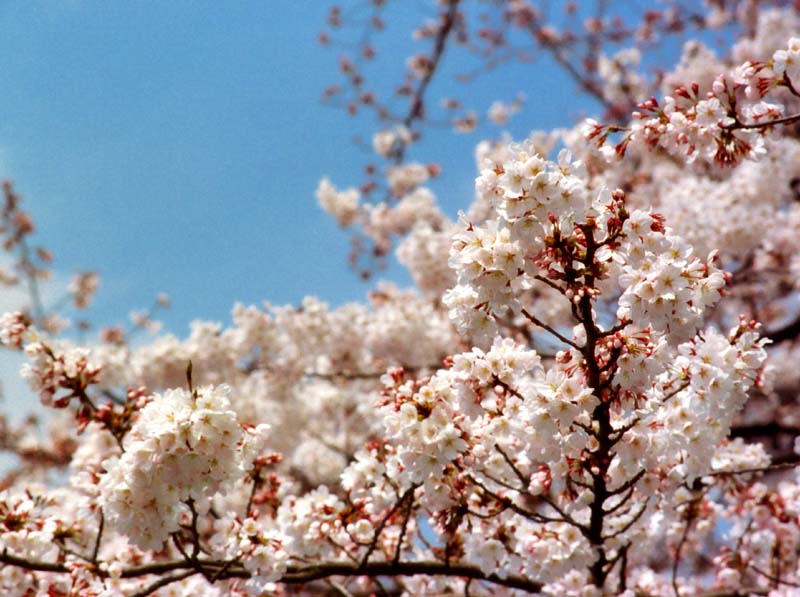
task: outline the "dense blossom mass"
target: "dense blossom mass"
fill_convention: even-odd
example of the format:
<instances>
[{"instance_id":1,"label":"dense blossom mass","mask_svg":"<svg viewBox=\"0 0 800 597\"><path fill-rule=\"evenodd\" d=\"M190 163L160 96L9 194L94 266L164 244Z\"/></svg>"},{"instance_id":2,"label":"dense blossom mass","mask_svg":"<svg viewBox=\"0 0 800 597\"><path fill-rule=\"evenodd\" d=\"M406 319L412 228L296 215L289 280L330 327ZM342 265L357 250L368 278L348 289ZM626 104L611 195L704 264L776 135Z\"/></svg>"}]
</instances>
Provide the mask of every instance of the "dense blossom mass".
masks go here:
<instances>
[{"instance_id":1,"label":"dense blossom mass","mask_svg":"<svg viewBox=\"0 0 800 597\"><path fill-rule=\"evenodd\" d=\"M230 326L197 320L184 340L168 334L133 343L121 328L106 329L93 341L77 342L57 313L43 310L34 282L44 276L49 254L31 252L32 224L10 184L4 188L3 246L17 258L17 272L0 272L4 284L31 282L31 306L0 316L0 344L27 357L21 374L51 413L48 429L4 424L0 444L17 458L0 485L0 589L8 596L438 595L457 594L654 597L800 595L800 317L800 9L777 2L711 2L708 14L648 11L637 28L610 18L589 18L578 33L559 32L533 3L515 0L493 3L503 25L470 31L469 9L457 0L444 0L414 36L433 49L410 59L401 97L411 100L406 117L393 119L379 98L369 93L355 62L342 61L343 73L359 99L349 110L376 108L388 124L374 135L372 148L383 167L368 167L372 181L345 190L323 177L316 192L321 207L384 258L393 246L417 287L407 291L382 282L370 292L368 304L332 308L314 297L295 307L235 305ZM444 175L436 165L408 160L426 119L425 94L449 43L468 43L471 34L497 51L514 35L528 35L600 102L606 112L569 129L478 143L474 201L453 222L440 208L427 182ZM679 65L652 82L641 67L640 47L696 24L727 28L735 42L721 58L699 40L687 40ZM94 274L81 273L69 288L76 309L88 308L99 281ZM491 104L489 119L502 125L523 107L521 98ZM479 117L467 111L450 118L457 131L473 128ZM580 33L595 61L576 61ZM136 329L157 327L150 312L135 317ZM372 2L372 28L387 2ZM333 9L329 25L341 27L342 11Z\"/></svg>"}]
</instances>

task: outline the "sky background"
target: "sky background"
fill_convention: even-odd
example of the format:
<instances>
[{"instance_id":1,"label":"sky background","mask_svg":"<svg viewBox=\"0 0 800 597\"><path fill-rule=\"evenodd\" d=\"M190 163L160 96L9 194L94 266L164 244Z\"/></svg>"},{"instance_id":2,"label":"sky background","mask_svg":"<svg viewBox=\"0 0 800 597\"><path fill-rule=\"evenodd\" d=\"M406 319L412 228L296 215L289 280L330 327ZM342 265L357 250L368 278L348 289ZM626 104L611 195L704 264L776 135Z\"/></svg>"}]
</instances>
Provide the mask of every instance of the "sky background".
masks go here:
<instances>
[{"instance_id":1,"label":"sky background","mask_svg":"<svg viewBox=\"0 0 800 597\"><path fill-rule=\"evenodd\" d=\"M361 182L360 170L370 156L350 141L357 132L370 138L375 122L369 117L354 120L319 101L324 87L340 81L336 71L339 49L323 48L315 41L331 3L327 0L262 0L258 2L34 2L0 3L0 176L12 179L38 227L37 240L55 253L55 269L62 282L75 270L97 270L101 276L101 287L90 317L98 326L125 322L130 310L149 306L158 292L168 292L174 307L161 315L167 329L182 337L194 318L227 322L233 303L297 303L309 293L335 304L364 298L369 288L348 267L349 235L317 207L314 191L323 175L339 186ZM515 65L482 76L468 86L456 81L455 75L475 67L463 52L447 53L430 97L456 95L484 112L494 99L509 99L522 90L529 103L506 129L518 139L533 130L572 125L580 116L597 112L596 103L577 92L574 84L545 57L534 65ZM470 202L475 174L473 147L480 139L500 133L496 127L458 136L446 130L430 131L411 157L441 162L444 175L432 186L451 217ZM433 13L430 1L403 0L387 13L388 29L374 40L379 50L375 87L388 90L400 80L406 57L414 48L409 32ZM410 278L395 264L383 276L406 286ZM340 36L354 41L360 33L355 29Z\"/></svg>"}]
</instances>

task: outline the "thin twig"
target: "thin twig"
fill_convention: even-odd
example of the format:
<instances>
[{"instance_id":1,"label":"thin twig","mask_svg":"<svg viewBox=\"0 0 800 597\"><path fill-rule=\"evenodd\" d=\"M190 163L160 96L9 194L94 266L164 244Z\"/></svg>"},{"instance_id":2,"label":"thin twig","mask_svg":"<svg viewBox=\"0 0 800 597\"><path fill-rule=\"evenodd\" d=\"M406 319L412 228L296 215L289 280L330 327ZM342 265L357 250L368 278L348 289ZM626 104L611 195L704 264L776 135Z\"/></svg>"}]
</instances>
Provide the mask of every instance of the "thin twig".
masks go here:
<instances>
[{"instance_id":1,"label":"thin twig","mask_svg":"<svg viewBox=\"0 0 800 597\"><path fill-rule=\"evenodd\" d=\"M102 537L104 530L104 514L102 508L100 508L100 517L97 534L94 545L91 558L91 562L96 565L98 556L101 543Z\"/></svg>"},{"instance_id":2,"label":"thin twig","mask_svg":"<svg viewBox=\"0 0 800 597\"><path fill-rule=\"evenodd\" d=\"M159 589L175 582L178 582L184 579L192 576L198 573L196 570L189 570L175 575L162 578L158 580L141 590L131 595L131 597L147 597Z\"/></svg>"},{"instance_id":3,"label":"thin twig","mask_svg":"<svg viewBox=\"0 0 800 597\"><path fill-rule=\"evenodd\" d=\"M562 342L580 351L581 347L576 343L565 336L547 324L543 322L534 316L524 308L522 308L521 313L531 322L547 331Z\"/></svg>"},{"instance_id":4,"label":"thin twig","mask_svg":"<svg viewBox=\"0 0 800 597\"><path fill-rule=\"evenodd\" d=\"M406 509L401 527L401 531L398 538L396 550L392 561L395 565L400 561L400 557L402 549L402 545L404 540L413 507L414 499L413 492L407 494L407 498Z\"/></svg>"},{"instance_id":5,"label":"thin twig","mask_svg":"<svg viewBox=\"0 0 800 597\"><path fill-rule=\"evenodd\" d=\"M694 504L689 504L689 517L683 530L681 538L676 548L676 551L672 566L671 575L671 582L674 593L676 597L680 597L680 594L677 579L678 570L680 563L681 554L683 546L687 540L691 525L694 519Z\"/></svg>"}]
</instances>

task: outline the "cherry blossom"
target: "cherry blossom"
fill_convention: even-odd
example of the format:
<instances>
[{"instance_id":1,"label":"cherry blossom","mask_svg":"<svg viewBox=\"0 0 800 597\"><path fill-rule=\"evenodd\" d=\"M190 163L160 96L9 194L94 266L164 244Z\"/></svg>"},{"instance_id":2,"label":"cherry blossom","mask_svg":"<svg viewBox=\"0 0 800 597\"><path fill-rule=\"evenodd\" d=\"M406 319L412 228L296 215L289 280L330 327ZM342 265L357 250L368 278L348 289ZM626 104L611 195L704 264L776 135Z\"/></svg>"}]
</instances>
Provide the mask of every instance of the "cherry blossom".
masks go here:
<instances>
[{"instance_id":1,"label":"cherry blossom","mask_svg":"<svg viewBox=\"0 0 800 597\"><path fill-rule=\"evenodd\" d=\"M332 306L308 296L298 305L233 305L230 324L196 320L185 337L162 333L131 343L132 330L108 329L85 341L59 328L58 318L33 291L29 307L0 315L0 344L27 359L20 373L51 413L49 428L0 420L0 446L18 458L0 485L0 588L7 595L145 595L458 594L659 597L686 596L795 595L800 585L800 411L798 407L800 168L797 9L747 2L715 3L707 13L651 11L637 24L587 15L570 2L566 17L581 17L577 31L557 26L532 2L502 2L473 36L470 17L457 0L446 0L413 37L428 49L407 60L406 116L382 119L371 145L384 167L371 170L381 181L341 190L324 177L316 190L320 206L340 224L370 238L377 257L387 258L393 245L415 284L411 290L381 282L370 291L367 303ZM447 215L428 184L442 174L436 164L414 160L429 86L452 42L492 56L519 33L529 37L605 108L604 114L566 130L536 131L516 142L507 136L477 143L475 195L455 219ZM703 27L743 25L727 56L718 57L700 40L688 40L678 65L655 82L639 66L647 43L701 22ZM2 232L6 249L16 256L15 283L43 279L47 259L33 260L29 248L34 226L7 184ZM363 87L360 61L342 60L341 71L360 98L349 109L389 110ZM99 279L87 271L77 277L66 295L79 307L89 307ZM479 119L453 99L442 102L455 128L472 128ZM496 100L488 117L502 124L523 105ZM369 4L369 30L382 28L383 1ZM137 329L158 327L152 309L139 316ZM328 26L338 30L348 14L335 8Z\"/></svg>"}]
</instances>

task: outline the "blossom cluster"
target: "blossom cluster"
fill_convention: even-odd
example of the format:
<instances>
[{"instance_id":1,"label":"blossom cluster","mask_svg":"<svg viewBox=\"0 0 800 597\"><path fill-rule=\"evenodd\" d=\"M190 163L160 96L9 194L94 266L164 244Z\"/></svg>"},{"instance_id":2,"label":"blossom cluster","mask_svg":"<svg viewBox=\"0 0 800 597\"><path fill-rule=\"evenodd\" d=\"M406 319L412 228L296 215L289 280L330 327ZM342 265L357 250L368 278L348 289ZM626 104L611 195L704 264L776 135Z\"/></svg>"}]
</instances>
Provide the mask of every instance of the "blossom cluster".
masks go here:
<instances>
[{"instance_id":1,"label":"blossom cluster","mask_svg":"<svg viewBox=\"0 0 800 597\"><path fill-rule=\"evenodd\" d=\"M242 475L259 450L268 426L263 424L251 431L243 429L230 405L228 387L201 387L195 392L172 390L156 396L140 411L138 419L126 436L122 455L104 462L106 472L100 480L100 502L110 523L142 549L159 549L173 532L178 529L188 503L196 512L208 512L211 498L231 480Z\"/></svg>"},{"instance_id":2,"label":"blossom cluster","mask_svg":"<svg viewBox=\"0 0 800 597\"><path fill-rule=\"evenodd\" d=\"M715 265L713 252L705 263L693 255L693 250L683 240L664 228L662 219L642 211L635 211L625 222L623 229L624 240L616 259L622 262L619 283L624 290L619 300L618 319L629 321L640 329L651 328L658 331L668 331L670 338L678 339L693 335L706 309L717 302L726 283L726 275Z\"/></svg>"},{"instance_id":3,"label":"blossom cluster","mask_svg":"<svg viewBox=\"0 0 800 597\"><path fill-rule=\"evenodd\" d=\"M377 185L339 190L325 178L318 187L318 202L343 226L356 226L375 243L375 256L384 256L394 240L417 289L375 286L366 305L330 306L311 296L294 306L234 306L230 325L197 320L184 339L168 334L134 345L115 332L88 346L40 332L42 319L18 311L0 316L0 343L28 358L23 375L55 413L49 434L37 435L33 421L17 428L0 419L0 446L17 454L21 465L3 479L0 502L0 591L21 597L37 594L200 596L287 594L536 594L571 597L769 594L790 597L800 584L798 458L798 291L800 142L776 123L798 109L794 81L800 73L799 15L786 9L761 11L751 33L736 42L728 65L697 41L687 44L681 64L663 77L662 86L681 87L670 99L645 101L628 128L621 108L635 103L647 86L636 49L595 55L597 93L625 135L611 162L586 141L581 127L479 143L475 199L456 222L449 222L426 185L438 168L404 159L419 137L415 113L373 136L373 150L386 162L385 201L375 200ZM545 27L530 3L509 4L503 18L534 33L539 44L563 57L568 39ZM457 1L420 33L441 45L465 28ZM419 85L434 76L440 56L421 54L411 60L408 94L422 105ZM87 306L98 280L89 274L73 286L74 300ZM494 104L490 116L503 123L518 105ZM586 27L589 34L625 35L598 20ZM591 125L592 141L605 141L614 128ZM467 112L464 129L477 121Z\"/></svg>"},{"instance_id":4,"label":"blossom cluster","mask_svg":"<svg viewBox=\"0 0 800 597\"><path fill-rule=\"evenodd\" d=\"M794 84L799 74L796 64L800 58L800 38L792 37L784 48L774 52L771 59L765 62L751 61L744 62L731 72L717 76L704 97L697 82L678 88L661 102L653 97L639 104L639 111L633 114L634 119L628 128L601 125L591 119L586 122L584 132L587 139L597 145L610 160L615 154L623 156L630 144L642 144L650 148L659 148L690 163L698 159L726 166L737 164L743 159L757 159L766 154L765 140L778 125L793 122L792 118L785 118L785 107L780 90L786 90L793 95L799 96ZM625 130L623 139L614 146L606 145L609 134Z\"/></svg>"},{"instance_id":5,"label":"blossom cluster","mask_svg":"<svg viewBox=\"0 0 800 597\"><path fill-rule=\"evenodd\" d=\"M322 179L317 190L317 197L321 207L333 216L342 228L357 224L361 226L365 234L373 240L378 248L387 246L391 238L405 234L419 221L434 225L440 224L443 218L436 204L434 195L430 190L422 186L431 176L431 169L421 164L405 164L392 168L388 173L387 179L391 194L397 198L395 204L390 206L386 203L373 204L362 201L362 194L357 188L348 188L340 191L326 178Z\"/></svg>"},{"instance_id":6,"label":"blossom cluster","mask_svg":"<svg viewBox=\"0 0 800 597\"><path fill-rule=\"evenodd\" d=\"M491 202L500 217L480 227L464 222L465 230L455 235L449 262L458 275L458 284L446 293L443 300L461 329L478 330L489 338L494 334L495 316L502 315L510 307L517 312L520 307L512 297L519 291L530 288L535 276L558 266L542 262L541 258L547 258L548 244L552 245L563 231L568 235L590 215L599 215L607 211L605 204L610 198L607 193L592 194L581 178L583 163L573 160L567 151L560 152L558 164L547 162L535 153L535 148L528 143L512 148L513 158L506 162L485 168L476 182L476 189L485 201Z\"/></svg>"}]
</instances>

